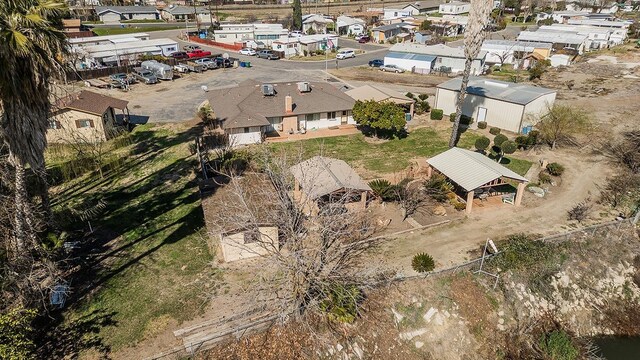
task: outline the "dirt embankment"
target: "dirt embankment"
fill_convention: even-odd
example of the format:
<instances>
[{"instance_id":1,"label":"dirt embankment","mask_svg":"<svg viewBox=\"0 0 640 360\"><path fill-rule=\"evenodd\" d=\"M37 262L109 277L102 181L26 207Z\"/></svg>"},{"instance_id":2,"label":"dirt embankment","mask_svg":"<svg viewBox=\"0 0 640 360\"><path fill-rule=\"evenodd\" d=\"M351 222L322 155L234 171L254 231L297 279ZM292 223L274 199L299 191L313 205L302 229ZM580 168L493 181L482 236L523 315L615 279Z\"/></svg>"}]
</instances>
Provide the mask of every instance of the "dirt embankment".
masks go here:
<instances>
[{"instance_id":1,"label":"dirt embankment","mask_svg":"<svg viewBox=\"0 0 640 360\"><path fill-rule=\"evenodd\" d=\"M363 307L362 317L353 324L327 327L325 323L314 330L296 325L272 329L271 336L263 334L201 354L203 359L250 358L258 353L262 359L320 358L325 359L435 359L542 358L562 342L564 351L582 353L592 349L587 337L602 334L638 334L640 329L632 320L640 318L640 257L640 235L638 229L627 223L594 230L579 232L557 241L543 244L516 237L510 239L513 247L503 242L497 245L506 250L504 256L488 262L484 269L501 274L495 289L494 278L467 270L441 276L395 283L369 293ZM282 338L283 333L296 334ZM266 353L264 343L270 344Z\"/></svg>"}]
</instances>

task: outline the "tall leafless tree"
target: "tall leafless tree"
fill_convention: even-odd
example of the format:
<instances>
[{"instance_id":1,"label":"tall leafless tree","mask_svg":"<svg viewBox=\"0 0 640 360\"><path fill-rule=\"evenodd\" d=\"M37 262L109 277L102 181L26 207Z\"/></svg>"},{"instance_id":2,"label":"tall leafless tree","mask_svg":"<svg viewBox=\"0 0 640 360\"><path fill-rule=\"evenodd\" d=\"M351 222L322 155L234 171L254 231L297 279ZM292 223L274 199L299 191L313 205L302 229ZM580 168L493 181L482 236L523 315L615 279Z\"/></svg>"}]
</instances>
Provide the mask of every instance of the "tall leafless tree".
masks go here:
<instances>
[{"instance_id":1,"label":"tall leafless tree","mask_svg":"<svg viewBox=\"0 0 640 360\"><path fill-rule=\"evenodd\" d=\"M458 142L460 122L462 114L462 105L466 95L472 64L479 53L486 34L486 28L490 21L490 15L493 5L493 1L489 0L472 0L470 9L468 23L464 35L464 50L466 59L461 86L456 105L456 115L449 143L449 147L455 147Z\"/></svg>"},{"instance_id":2,"label":"tall leafless tree","mask_svg":"<svg viewBox=\"0 0 640 360\"><path fill-rule=\"evenodd\" d=\"M288 167L292 162L284 156L274 156L265 150L253 162L262 170L258 173L246 173L241 176L233 172L225 175L225 189L217 191L227 191L233 195L218 204L226 211L215 214L216 229L210 229L213 238L219 238L228 229L240 229L253 235L251 242L259 245L265 270L257 276L252 290L256 293L254 299L267 302L276 308L283 318L303 319L305 314L320 310L323 303L335 289L356 288L362 290L373 284L379 275L366 266L364 253L376 247L384 239L373 236L376 228L370 216L364 211L351 207L350 201L360 196L349 191L324 198L318 202L307 198L302 194L299 198L294 195L294 182ZM277 227L278 238L272 238L263 230L265 226Z\"/></svg>"}]
</instances>

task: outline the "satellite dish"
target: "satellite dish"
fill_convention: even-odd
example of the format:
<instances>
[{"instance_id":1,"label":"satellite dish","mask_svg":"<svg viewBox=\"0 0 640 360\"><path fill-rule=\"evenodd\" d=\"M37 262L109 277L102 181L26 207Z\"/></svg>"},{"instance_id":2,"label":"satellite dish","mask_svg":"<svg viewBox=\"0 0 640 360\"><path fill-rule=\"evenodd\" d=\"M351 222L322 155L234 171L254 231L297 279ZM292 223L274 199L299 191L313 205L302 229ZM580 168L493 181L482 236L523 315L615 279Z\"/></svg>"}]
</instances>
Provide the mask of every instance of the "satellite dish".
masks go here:
<instances>
[{"instance_id":1,"label":"satellite dish","mask_svg":"<svg viewBox=\"0 0 640 360\"><path fill-rule=\"evenodd\" d=\"M208 87L206 85L202 85L201 88L204 92L208 92Z\"/></svg>"},{"instance_id":2,"label":"satellite dish","mask_svg":"<svg viewBox=\"0 0 640 360\"><path fill-rule=\"evenodd\" d=\"M222 56L224 59L229 59L229 54L227 53L223 53Z\"/></svg>"}]
</instances>

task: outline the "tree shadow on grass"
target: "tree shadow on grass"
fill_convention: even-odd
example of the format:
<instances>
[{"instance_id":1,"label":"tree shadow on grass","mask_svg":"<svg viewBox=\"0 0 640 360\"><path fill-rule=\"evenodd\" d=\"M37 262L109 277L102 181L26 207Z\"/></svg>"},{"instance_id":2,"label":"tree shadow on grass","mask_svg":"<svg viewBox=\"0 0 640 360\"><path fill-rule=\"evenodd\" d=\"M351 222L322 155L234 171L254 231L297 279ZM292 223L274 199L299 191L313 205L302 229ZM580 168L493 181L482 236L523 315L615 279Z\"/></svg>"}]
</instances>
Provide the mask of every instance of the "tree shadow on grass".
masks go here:
<instances>
[{"instance_id":1,"label":"tree shadow on grass","mask_svg":"<svg viewBox=\"0 0 640 360\"><path fill-rule=\"evenodd\" d=\"M54 359L75 358L80 352L91 349L98 353L101 358L107 358L111 350L110 346L105 343L99 334L104 327L112 326L116 326L117 322L113 319L115 312L107 312L95 310L67 324L63 319L62 314L58 313L54 314L54 322L62 325L50 329L40 337L38 352L41 359Z\"/></svg>"}]
</instances>

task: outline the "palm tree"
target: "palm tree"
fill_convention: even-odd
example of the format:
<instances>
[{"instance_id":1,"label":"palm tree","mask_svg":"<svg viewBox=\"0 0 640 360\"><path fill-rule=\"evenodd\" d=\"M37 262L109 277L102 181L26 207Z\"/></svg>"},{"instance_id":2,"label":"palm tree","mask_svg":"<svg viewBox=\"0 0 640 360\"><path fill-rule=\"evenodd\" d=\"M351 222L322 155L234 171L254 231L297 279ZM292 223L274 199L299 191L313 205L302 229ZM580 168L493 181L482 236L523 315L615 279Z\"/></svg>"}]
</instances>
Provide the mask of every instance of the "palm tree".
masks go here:
<instances>
[{"instance_id":1,"label":"palm tree","mask_svg":"<svg viewBox=\"0 0 640 360\"><path fill-rule=\"evenodd\" d=\"M455 147L457 143L460 122L462 114L462 105L466 95L466 91L473 62L479 53L486 34L486 28L490 19L490 14L493 6L493 2L489 0L471 0L471 6L468 18L468 23L464 35L464 49L466 61L462 79L460 93L457 100L456 107L456 115L451 136L449 143L449 147Z\"/></svg>"},{"instance_id":2,"label":"palm tree","mask_svg":"<svg viewBox=\"0 0 640 360\"><path fill-rule=\"evenodd\" d=\"M26 168L32 169L42 181L45 177L44 151L46 147L46 133L50 108L50 88L52 77L62 71L62 56L66 51L67 44L65 35L61 30L61 17L66 10L66 5L60 0L1 0L0 5L0 135L9 150L9 158L15 170L14 189L16 210L14 228L15 238L14 251L24 251L24 242L34 237L33 218L30 210L30 203L25 180ZM48 212L48 199L45 185L43 202Z\"/></svg>"}]
</instances>

